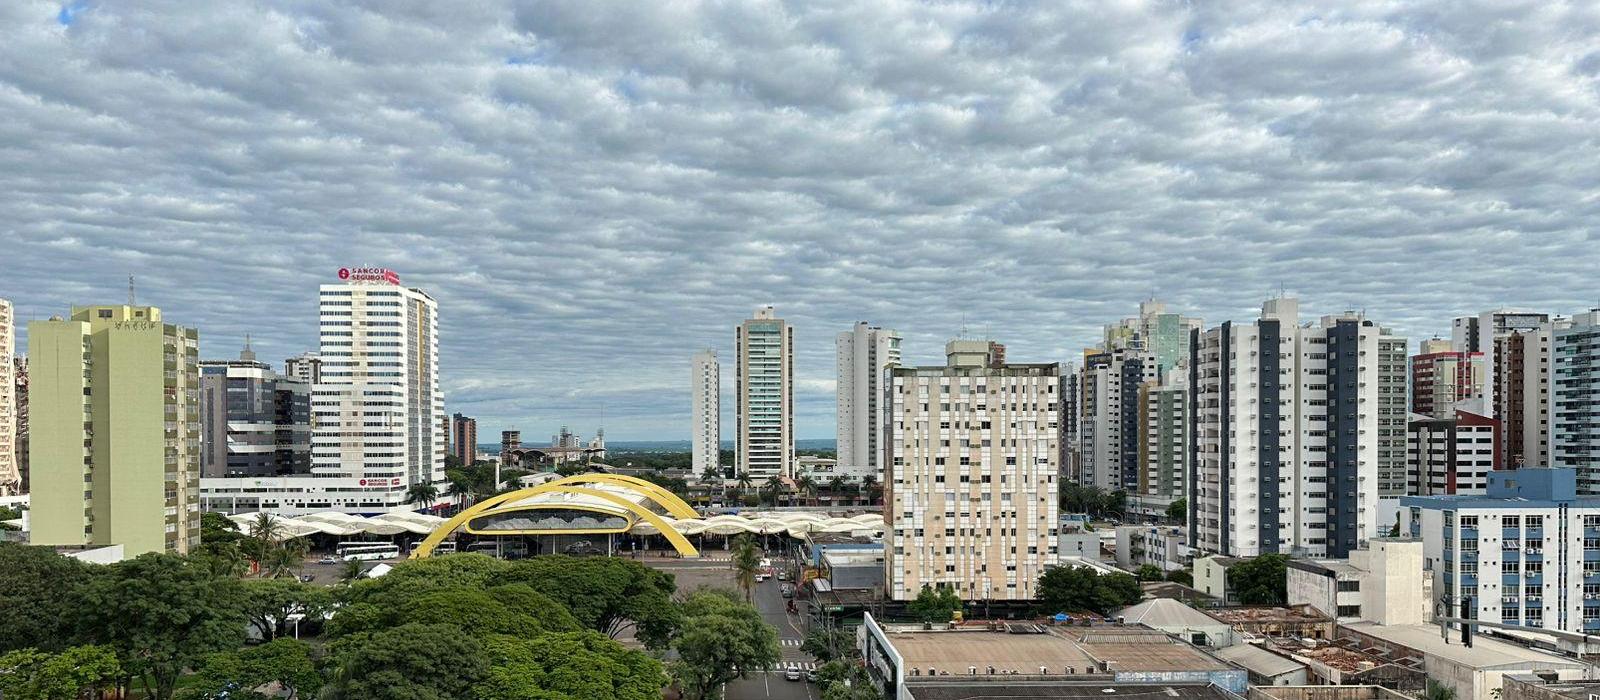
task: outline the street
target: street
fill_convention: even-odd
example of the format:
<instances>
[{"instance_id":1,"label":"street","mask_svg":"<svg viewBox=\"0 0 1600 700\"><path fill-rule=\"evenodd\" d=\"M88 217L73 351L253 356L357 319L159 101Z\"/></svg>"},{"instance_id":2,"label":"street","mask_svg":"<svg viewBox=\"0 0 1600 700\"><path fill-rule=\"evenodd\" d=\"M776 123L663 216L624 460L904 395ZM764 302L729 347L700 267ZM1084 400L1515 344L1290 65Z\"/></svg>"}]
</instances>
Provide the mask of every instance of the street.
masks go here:
<instances>
[{"instance_id":1,"label":"street","mask_svg":"<svg viewBox=\"0 0 1600 700\"><path fill-rule=\"evenodd\" d=\"M784 669L794 667L803 671L816 668L816 661L800 649L804 634L801 617L788 615L785 610L786 599L781 596L777 579L770 578L756 586L754 598L756 605L765 621L774 626L778 632L781 656L778 669L730 684L725 695L726 700L755 700L769 698L788 700L819 700L821 692L817 685L804 681L789 681L784 678ZM675 574L678 591L682 592L708 586L739 590L726 552L707 550L709 560L655 559L643 560L648 566Z\"/></svg>"}]
</instances>

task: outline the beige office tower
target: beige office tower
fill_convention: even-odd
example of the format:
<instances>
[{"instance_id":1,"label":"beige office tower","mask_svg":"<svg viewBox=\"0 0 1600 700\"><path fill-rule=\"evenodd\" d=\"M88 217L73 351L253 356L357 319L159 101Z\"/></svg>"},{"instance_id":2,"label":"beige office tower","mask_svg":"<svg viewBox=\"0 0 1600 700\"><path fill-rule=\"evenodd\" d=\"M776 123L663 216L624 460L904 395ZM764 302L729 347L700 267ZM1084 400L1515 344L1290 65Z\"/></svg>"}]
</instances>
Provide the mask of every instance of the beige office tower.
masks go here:
<instances>
[{"instance_id":1,"label":"beige office tower","mask_svg":"<svg viewBox=\"0 0 1600 700\"><path fill-rule=\"evenodd\" d=\"M1057 488L1062 370L1058 364L995 364L986 341L956 340L947 344L947 366L889 368L885 399L889 419L885 436L886 592L894 600L914 599L923 586L952 588L964 600L1032 599L1041 573L1057 560Z\"/></svg>"},{"instance_id":2,"label":"beige office tower","mask_svg":"<svg viewBox=\"0 0 1600 700\"><path fill-rule=\"evenodd\" d=\"M901 338L897 332L858 322L851 331L841 332L836 339L836 438L837 474L858 480L866 476L881 479L881 455L880 438L883 420L880 403L882 392L881 382L884 368L900 365L901 355Z\"/></svg>"},{"instance_id":3,"label":"beige office tower","mask_svg":"<svg viewBox=\"0 0 1600 700\"><path fill-rule=\"evenodd\" d=\"M55 318L29 323L32 517L32 544L52 546L124 546L127 557L152 552L187 552L199 544L200 422L198 412L198 343L196 330L164 323L159 308L136 306L98 306L74 309L70 319Z\"/></svg>"},{"instance_id":4,"label":"beige office tower","mask_svg":"<svg viewBox=\"0 0 1600 700\"><path fill-rule=\"evenodd\" d=\"M748 474L759 483L774 476L791 477L794 454L793 353L792 327L776 316L772 305L756 309L755 315L736 328L736 461L738 474Z\"/></svg>"},{"instance_id":5,"label":"beige office tower","mask_svg":"<svg viewBox=\"0 0 1600 700\"><path fill-rule=\"evenodd\" d=\"M0 495L16 495L21 489L20 457L18 451L18 407L16 393L15 369L12 360L14 352L14 319L13 306L8 300L0 299Z\"/></svg>"},{"instance_id":6,"label":"beige office tower","mask_svg":"<svg viewBox=\"0 0 1600 700\"><path fill-rule=\"evenodd\" d=\"M1570 324L1564 322L1547 324L1539 329L1514 330L1494 339L1494 363L1496 367L1493 414L1499 420L1496 469L1554 466L1551 461L1552 423L1550 394L1553 332Z\"/></svg>"},{"instance_id":7,"label":"beige office tower","mask_svg":"<svg viewBox=\"0 0 1600 700\"><path fill-rule=\"evenodd\" d=\"M691 385L692 389L691 412L693 417L692 434L692 469L697 476L711 470L720 473L720 365L715 350L708 349L694 354L692 362Z\"/></svg>"}]
</instances>

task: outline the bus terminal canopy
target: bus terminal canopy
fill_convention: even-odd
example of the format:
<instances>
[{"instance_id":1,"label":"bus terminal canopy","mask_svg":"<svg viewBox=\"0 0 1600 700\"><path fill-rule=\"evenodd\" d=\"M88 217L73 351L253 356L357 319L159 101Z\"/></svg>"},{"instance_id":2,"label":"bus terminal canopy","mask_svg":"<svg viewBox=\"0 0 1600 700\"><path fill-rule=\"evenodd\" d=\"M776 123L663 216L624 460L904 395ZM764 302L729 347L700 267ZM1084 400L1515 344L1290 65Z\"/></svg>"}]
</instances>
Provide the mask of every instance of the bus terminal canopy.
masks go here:
<instances>
[{"instance_id":1,"label":"bus terminal canopy","mask_svg":"<svg viewBox=\"0 0 1600 700\"><path fill-rule=\"evenodd\" d=\"M267 516L280 527L282 538L289 539L318 534L338 536L370 535L389 536L405 533L423 535L434 531L446 519L436 516L406 511L393 512L372 516L362 516L330 511L294 517L271 515ZM229 520L236 524L241 532L248 533L259 517L259 513L242 513L228 516Z\"/></svg>"},{"instance_id":2,"label":"bus terminal canopy","mask_svg":"<svg viewBox=\"0 0 1600 700\"><path fill-rule=\"evenodd\" d=\"M430 557L433 548L458 529L475 535L612 534L658 535L664 537L685 558L700 555L685 535L788 534L796 536L819 532L880 534L885 527L881 513L839 518L808 512L757 512L746 515L720 515L703 519L694 509L670 491L642 479L617 474L591 473L570 476L486 499L440 525L433 533L412 551L412 558Z\"/></svg>"}]
</instances>

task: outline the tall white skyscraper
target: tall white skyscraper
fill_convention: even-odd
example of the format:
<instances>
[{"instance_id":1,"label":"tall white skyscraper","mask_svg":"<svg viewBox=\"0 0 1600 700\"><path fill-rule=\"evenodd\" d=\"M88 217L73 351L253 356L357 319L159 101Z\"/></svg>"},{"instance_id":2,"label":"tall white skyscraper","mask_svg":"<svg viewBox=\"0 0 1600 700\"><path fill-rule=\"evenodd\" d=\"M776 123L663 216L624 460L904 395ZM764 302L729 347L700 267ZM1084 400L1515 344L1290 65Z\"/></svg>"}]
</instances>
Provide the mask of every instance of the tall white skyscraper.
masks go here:
<instances>
[{"instance_id":1,"label":"tall white skyscraper","mask_svg":"<svg viewBox=\"0 0 1600 700\"><path fill-rule=\"evenodd\" d=\"M407 508L407 490L414 484L443 483L446 448L444 403L438 377L437 302L421 289L402 287L396 272L375 268L341 268L338 283L322 285L319 293L321 380L312 389L312 440L311 475L245 479L201 479L206 509L233 512L265 510L288 514L329 510L363 513Z\"/></svg>"},{"instance_id":2,"label":"tall white skyscraper","mask_svg":"<svg viewBox=\"0 0 1600 700\"><path fill-rule=\"evenodd\" d=\"M756 310L753 317L736 328L736 465L738 474L749 474L759 482L774 476L791 477L794 457L793 354L792 327L776 316L771 305Z\"/></svg>"},{"instance_id":3,"label":"tall white skyscraper","mask_svg":"<svg viewBox=\"0 0 1600 700\"><path fill-rule=\"evenodd\" d=\"M21 478L17 440L17 427L18 411L13 361L14 347L14 313L12 303L5 299L0 299L0 495L11 495L20 492Z\"/></svg>"},{"instance_id":4,"label":"tall white skyscraper","mask_svg":"<svg viewBox=\"0 0 1600 700\"><path fill-rule=\"evenodd\" d=\"M692 391L691 411L693 418L692 446L693 472L698 475L709 469L720 472L719 456L720 452L720 365L715 350L707 349L693 355L691 383Z\"/></svg>"},{"instance_id":5,"label":"tall white skyscraper","mask_svg":"<svg viewBox=\"0 0 1600 700\"><path fill-rule=\"evenodd\" d=\"M1192 420L1195 474L1189 500L1192 545L1201 550L1239 556L1276 552L1342 558L1389 523L1378 523L1379 470L1382 450L1398 451L1403 466L1404 441L1396 447L1381 428L1380 416L1404 421L1404 403L1385 395L1394 383L1392 373L1404 378L1403 341L1356 313L1326 316L1317 324L1299 325L1297 300L1282 297L1265 303L1261 319L1251 324L1227 324L1196 334L1189 370L1195 408ZM1383 411L1399 411L1399 416L1383 416Z\"/></svg>"},{"instance_id":6,"label":"tall white skyscraper","mask_svg":"<svg viewBox=\"0 0 1600 700\"><path fill-rule=\"evenodd\" d=\"M900 346L901 338L897 332L858 322L851 331L841 332L836 338L837 404L836 449L838 474L858 479L868 475L881 479L882 446L879 438L882 431L883 415L880 406L884 369L900 365L901 353Z\"/></svg>"}]
</instances>

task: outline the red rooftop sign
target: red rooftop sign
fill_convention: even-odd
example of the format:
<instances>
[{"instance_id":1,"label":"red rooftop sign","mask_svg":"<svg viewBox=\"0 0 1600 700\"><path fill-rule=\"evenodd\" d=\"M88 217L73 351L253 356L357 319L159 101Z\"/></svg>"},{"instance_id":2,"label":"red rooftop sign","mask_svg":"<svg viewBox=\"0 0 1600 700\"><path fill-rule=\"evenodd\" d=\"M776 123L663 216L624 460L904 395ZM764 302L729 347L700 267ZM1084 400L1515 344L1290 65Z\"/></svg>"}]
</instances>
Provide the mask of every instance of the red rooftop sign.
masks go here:
<instances>
[{"instance_id":1,"label":"red rooftop sign","mask_svg":"<svg viewBox=\"0 0 1600 700\"><path fill-rule=\"evenodd\" d=\"M338 270L338 278L342 281L357 283L385 283L395 285L400 285L400 279L397 273L387 268L367 267L357 267L351 268L345 267Z\"/></svg>"}]
</instances>

